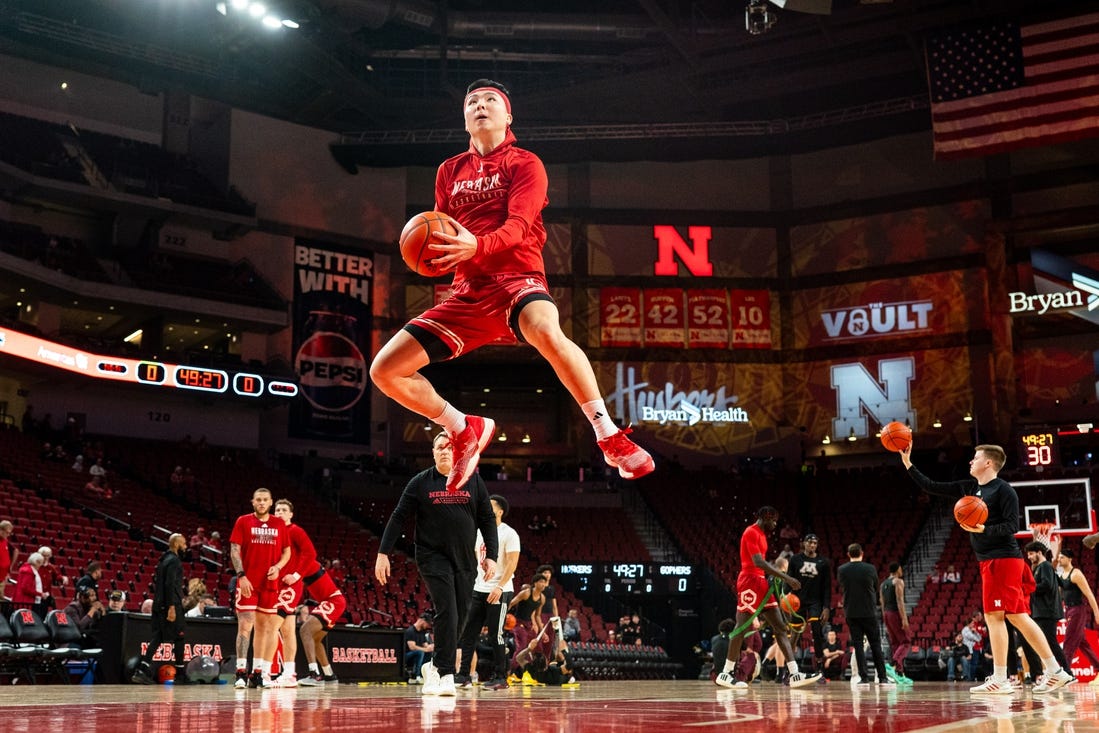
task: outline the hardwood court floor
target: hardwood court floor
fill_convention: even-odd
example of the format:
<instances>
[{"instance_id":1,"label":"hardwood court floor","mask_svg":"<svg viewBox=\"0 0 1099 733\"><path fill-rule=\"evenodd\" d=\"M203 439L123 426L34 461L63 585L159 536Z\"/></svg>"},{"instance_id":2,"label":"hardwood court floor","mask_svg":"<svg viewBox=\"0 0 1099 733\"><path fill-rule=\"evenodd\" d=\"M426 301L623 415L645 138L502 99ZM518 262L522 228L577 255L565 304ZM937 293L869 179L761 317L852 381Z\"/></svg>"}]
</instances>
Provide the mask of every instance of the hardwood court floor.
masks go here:
<instances>
[{"instance_id":1,"label":"hardwood court floor","mask_svg":"<svg viewBox=\"0 0 1099 733\"><path fill-rule=\"evenodd\" d=\"M380 731L466 731L520 733L524 731L571 731L660 733L675 730L789 731L793 733L883 731L1010 733L1099 731L1099 688L1076 684L1052 695L970 696L966 684L918 683L913 688L896 690L854 689L842 682L792 691L767 682L740 693L699 681L633 681L629 682L585 682L575 689L518 686L503 692L463 692L456 698L420 697L418 688L404 685L362 686L347 684L281 690L235 690L229 685L150 687L128 685L20 686L0 688L0 715L5 733L154 733L224 731L235 733L268 733Z\"/></svg>"}]
</instances>

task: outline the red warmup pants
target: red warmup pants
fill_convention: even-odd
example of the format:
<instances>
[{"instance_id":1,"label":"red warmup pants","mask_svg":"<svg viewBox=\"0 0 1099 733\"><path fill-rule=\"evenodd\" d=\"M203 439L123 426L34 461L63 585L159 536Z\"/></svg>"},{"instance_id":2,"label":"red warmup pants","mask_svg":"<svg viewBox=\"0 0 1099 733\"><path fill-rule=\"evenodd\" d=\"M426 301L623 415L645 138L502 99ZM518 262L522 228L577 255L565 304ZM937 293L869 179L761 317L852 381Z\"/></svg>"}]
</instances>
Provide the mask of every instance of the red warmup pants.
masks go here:
<instances>
[{"instance_id":1,"label":"red warmup pants","mask_svg":"<svg viewBox=\"0 0 1099 733\"><path fill-rule=\"evenodd\" d=\"M883 615L891 651L893 665L898 672L903 672L903 663L909 651L910 643L907 633L903 628L900 612L886 610Z\"/></svg>"},{"instance_id":2,"label":"red warmup pants","mask_svg":"<svg viewBox=\"0 0 1099 733\"><path fill-rule=\"evenodd\" d=\"M1066 625L1065 637L1063 645L1064 655L1070 666L1077 652L1088 659L1095 669L1099 669L1099 657L1087 641L1084 633L1091 615L1091 610L1087 602L1076 606L1065 607Z\"/></svg>"}]
</instances>

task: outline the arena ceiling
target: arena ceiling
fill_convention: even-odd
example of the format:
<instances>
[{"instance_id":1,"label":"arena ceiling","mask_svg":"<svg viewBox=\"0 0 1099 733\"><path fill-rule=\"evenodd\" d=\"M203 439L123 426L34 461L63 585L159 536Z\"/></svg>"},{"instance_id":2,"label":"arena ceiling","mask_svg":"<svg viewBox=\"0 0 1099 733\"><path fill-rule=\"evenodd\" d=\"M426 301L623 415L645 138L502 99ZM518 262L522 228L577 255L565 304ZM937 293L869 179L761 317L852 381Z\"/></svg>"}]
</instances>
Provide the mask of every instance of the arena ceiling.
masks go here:
<instances>
[{"instance_id":1,"label":"arena ceiling","mask_svg":"<svg viewBox=\"0 0 1099 733\"><path fill-rule=\"evenodd\" d=\"M783 10L762 0L605 0L595 3L566 0L531 5L493 0L263 0L271 11L296 20L300 28L269 31L233 5L244 0L223 0L224 16L215 0L0 0L0 52L112 78L151 92L175 88L277 118L347 134L338 158L346 165L433 165L463 140L459 104L468 81L484 76L501 80L512 88L516 130L548 161L725 158L832 146L929 127L922 42L930 31L1004 15L1028 20L1067 14L1083 3L1013 0L786 0ZM768 32L753 36L744 27L748 3L767 7L778 21ZM794 6L832 10L827 14L797 12Z\"/></svg>"}]
</instances>

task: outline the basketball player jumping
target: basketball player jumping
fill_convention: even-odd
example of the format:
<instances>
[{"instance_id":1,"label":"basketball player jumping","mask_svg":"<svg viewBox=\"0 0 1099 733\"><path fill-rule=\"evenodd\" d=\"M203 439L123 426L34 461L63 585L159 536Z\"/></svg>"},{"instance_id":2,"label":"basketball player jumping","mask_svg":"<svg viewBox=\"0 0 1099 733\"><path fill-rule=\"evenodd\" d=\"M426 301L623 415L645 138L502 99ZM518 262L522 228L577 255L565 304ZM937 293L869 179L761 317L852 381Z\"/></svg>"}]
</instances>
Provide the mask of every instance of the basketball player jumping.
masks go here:
<instances>
[{"instance_id":1,"label":"basketball player jumping","mask_svg":"<svg viewBox=\"0 0 1099 733\"><path fill-rule=\"evenodd\" d=\"M762 611L758 614L773 629L775 642L783 653L789 673L787 683L792 689L816 683L822 674L803 675L799 671L790 639L790 629L778 606L778 600L773 596L766 598L769 588L768 576L778 577L795 591L801 589L801 582L781 571L765 559L768 545L767 534L777 527L778 513L773 507L765 506L757 511L757 520L744 530L740 543L740 570L737 581L737 599L736 632L731 638L723 671L717 675L715 682L720 686L738 689L747 689L747 682L735 678L744 638L749 629L749 621L762 603Z\"/></svg>"},{"instance_id":2,"label":"basketball player jumping","mask_svg":"<svg viewBox=\"0 0 1099 733\"><path fill-rule=\"evenodd\" d=\"M655 469L652 458L611 421L588 357L561 329L558 310L548 290L542 253L546 238L541 211L547 204L548 178L540 158L515 146L509 91L500 83L481 78L470 85L464 99L465 128L470 134L470 150L446 160L437 170L434 207L458 221L458 235L438 234L446 242L430 245L438 254L435 265L455 272L451 297L412 320L381 349L371 365L370 377L382 392L405 407L440 425L450 436L454 450L453 466L446 485L449 492L461 487L475 471L480 455L496 429L493 419L464 414L440 396L419 370L432 362L448 360L495 341L529 342L548 362L592 425L606 462L627 479L643 476Z\"/></svg>"},{"instance_id":3,"label":"basketball player jumping","mask_svg":"<svg viewBox=\"0 0 1099 733\"><path fill-rule=\"evenodd\" d=\"M1005 619L1020 632L1042 660L1044 673L1031 690L1035 693L1048 693L1074 681L1073 676L1058 663L1042 631L1030 616L1030 596L1036 586L1014 535L1019 525L1019 498L1013 487L997 475L1007 459L1003 449L995 445L977 445L969 467L972 480L936 482L923 475L911 462L912 444L899 455L909 475L925 492L954 499L970 494L978 495L988 507L988 516L984 524L973 526L960 525L967 531L980 564L983 606L992 648L994 671L985 683L969 688L972 694L1012 694L1015 690L1007 680L1007 664L1009 633Z\"/></svg>"}]
</instances>

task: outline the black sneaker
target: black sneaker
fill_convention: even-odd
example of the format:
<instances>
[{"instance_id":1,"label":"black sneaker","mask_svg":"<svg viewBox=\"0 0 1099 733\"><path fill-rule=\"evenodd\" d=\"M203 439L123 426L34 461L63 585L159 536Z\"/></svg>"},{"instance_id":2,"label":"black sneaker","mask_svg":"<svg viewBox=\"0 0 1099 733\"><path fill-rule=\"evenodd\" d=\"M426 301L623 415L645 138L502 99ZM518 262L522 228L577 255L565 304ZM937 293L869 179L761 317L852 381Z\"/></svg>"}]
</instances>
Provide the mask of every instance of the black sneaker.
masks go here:
<instances>
[{"instance_id":1,"label":"black sneaker","mask_svg":"<svg viewBox=\"0 0 1099 733\"><path fill-rule=\"evenodd\" d=\"M496 691L509 689L510 686L507 680L503 678L494 678L485 683L481 686L483 690Z\"/></svg>"},{"instance_id":2,"label":"black sneaker","mask_svg":"<svg viewBox=\"0 0 1099 733\"><path fill-rule=\"evenodd\" d=\"M324 673L321 678L323 682L328 683L338 683L338 678L333 674L329 675Z\"/></svg>"},{"instance_id":3,"label":"black sneaker","mask_svg":"<svg viewBox=\"0 0 1099 733\"><path fill-rule=\"evenodd\" d=\"M144 667L138 667L132 676L130 681L135 684L139 684L152 685L157 683L149 674Z\"/></svg>"},{"instance_id":4,"label":"black sneaker","mask_svg":"<svg viewBox=\"0 0 1099 733\"><path fill-rule=\"evenodd\" d=\"M234 686L237 689L245 689L248 685L248 673L244 670L237 670Z\"/></svg>"},{"instance_id":5,"label":"black sneaker","mask_svg":"<svg viewBox=\"0 0 1099 733\"><path fill-rule=\"evenodd\" d=\"M249 675L247 684L249 689L255 689L264 687L263 682L262 673L255 671Z\"/></svg>"},{"instance_id":6,"label":"black sneaker","mask_svg":"<svg viewBox=\"0 0 1099 733\"><path fill-rule=\"evenodd\" d=\"M455 686L460 689L472 689L473 687L472 677L469 675L463 675L455 674L454 678Z\"/></svg>"}]
</instances>

